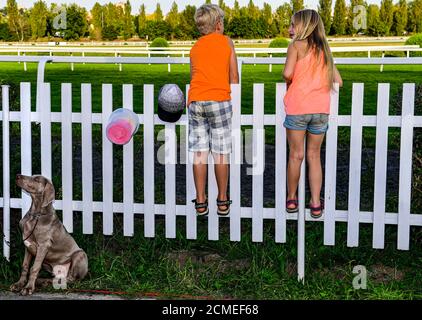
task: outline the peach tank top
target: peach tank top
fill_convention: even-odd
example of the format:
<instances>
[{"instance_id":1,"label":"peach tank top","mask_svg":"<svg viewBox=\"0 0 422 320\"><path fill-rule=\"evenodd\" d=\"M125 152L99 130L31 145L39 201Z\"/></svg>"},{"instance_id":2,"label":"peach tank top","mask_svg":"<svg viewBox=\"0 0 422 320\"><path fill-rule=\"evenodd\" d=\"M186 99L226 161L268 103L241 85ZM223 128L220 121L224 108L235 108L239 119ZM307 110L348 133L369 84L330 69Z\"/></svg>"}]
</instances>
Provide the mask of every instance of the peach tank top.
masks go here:
<instances>
[{"instance_id":1,"label":"peach tank top","mask_svg":"<svg viewBox=\"0 0 422 320\"><path fill-rule=\"evenodd\" d=\"M327 84L327 70L323 62L324 61L323 52L320 52L321 56L320 64L317 66L317 57L313 49L303 58L297 61L294 70L292 81L284 98L285 110L287 115L296 115L322 113L329 114L330 110L330 89Z\"/></svg>"}]
</instances>

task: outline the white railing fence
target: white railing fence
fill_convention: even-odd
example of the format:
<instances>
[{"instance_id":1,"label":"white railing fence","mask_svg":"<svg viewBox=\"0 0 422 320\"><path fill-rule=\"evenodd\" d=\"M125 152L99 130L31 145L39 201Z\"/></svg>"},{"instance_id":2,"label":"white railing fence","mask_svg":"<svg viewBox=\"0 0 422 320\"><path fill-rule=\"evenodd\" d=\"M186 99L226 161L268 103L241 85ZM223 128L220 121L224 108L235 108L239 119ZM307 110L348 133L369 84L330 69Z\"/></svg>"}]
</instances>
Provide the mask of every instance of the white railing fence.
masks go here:
<instances>
[{"instance_id":1,"label":"white railing fence","mask_svg":"<svg viewBox=\"0 0 422 320\"><path fill-rule=\"evenodd\" d=\"M422 116L414 116L415 84L403 84L402 116L388 115L390 85L385 83L378 86L377 116L363 115L363 83L353 83L351 115L338 115L339 93L333 90L329 123L330 128L326 138L325 183L324 192L326 207L323 217L317 220L310 217L309 209L305 209L305 167L303 165L299 191L300 210L298 214L285 213L286 187L286 133L283 125L284 111L283 100L286 90L285 83L277 83L275 114L264 114L264 84L253 84L253 114L241 114L241 85L232 85L233 115L233 152L231 157L230 192L233 203L229 218L217 217L215 203L210 201L210 213L208 219L208 240L219 240L219 219L230 219L230 239L238 242L241 238L241 219L252 219L252 242L263 242L263 219L275 220L274 242L286 243L286 223L290 220L298 220L298 280L304 280L305 260L305 221L319 221L324 223L324 245L335 245L335 227L337 222L347 223L347 246L352 247L359 246L359 227L361 223L373 223L373 247L380 249L384 247L385 224L393 224L398 226L397 247L402 250L409 250L410 226L422 226L422 215L410 212L412 165L412 150L413 128L422 127ZM48 83L40 85L43 105L39 112L31 112L31 83L20 83L20 111L9 111L9 86L2 86L2 110L0 117L2 123L3 177L3 193L0 199L0 205L3 209L3 254L8 260L10 256L10 208L21 209L24 216L30 205L30 197L24 193L18 198L10 198L10 173L13 177L17 172L10 172L10 122L20 123L21 145L21 174L32 175L32 160L31 123L38 122L41 128L41 174L52 179L52 146L51 123L61 123L62 185L54 187L62 189L62 198L55 201L54 208L63 211L63 223L69 232L73 232L74 211L82 211L83 234L93 233L93 216L95 211L103 214L103 234L110 235L115 231L113 217L119 213L123 214L123 234L131 237L134 233L134 215L144 215L144 237L155 237L155 215L165 215L165 233L167 238L176 238L176 216L184 216L186 220L186 239L197 239L197 219L193 205L190 201L195 195L191 158L187 156L186 173L186 205L175 204L176 185L175 162L177 151L176 125L187 131L188 124L186 114L175 124L163 123L154 112L154 85L143 85L143 113L137 115L143 128L144 203L134 203L134 160L133 141L123 147L123 167L124 173L123 202L113 201L113 148L104 133L112 107L113 85L107 84L102 85L102 113L94 113L92 109L92 89L90 84L81 84L81 112L72 112L72 84L62 83L61 92L52 92ZM365 127L376 127L376 145L374 207L373 212L360 212L362 130ZM385 212L387 164L388 131L390 127L401 128L400 159L399 204L397 213ZM351 127L350 154L350 168L347 210L337 210L336 205L337 139L339 126ZM275 206L271 208L263 207L264 176L261 169L265 166L263 130L265 126L275 126ZM252 126L254 137L252 144L253 163L252 168L253 199L251 207L241 207L241 161L243 153L241 126ZM156 204L154 190L155 136L154 129L156 125L165 125L165 204ZM101 124L103 129L102 150L103 201L93 201L92 124ZM82 201L73 200L72 165L74 161L72 153L72 124L81 124L82 164ZM133 85L123 85L123 107L133 109ZM213 170L209 170L209 199L216 198L217 192ZM51 94L61 94L61 112L51 112ZM180 152L187 152L184 146Z\"/></svg>"}]
</instances>

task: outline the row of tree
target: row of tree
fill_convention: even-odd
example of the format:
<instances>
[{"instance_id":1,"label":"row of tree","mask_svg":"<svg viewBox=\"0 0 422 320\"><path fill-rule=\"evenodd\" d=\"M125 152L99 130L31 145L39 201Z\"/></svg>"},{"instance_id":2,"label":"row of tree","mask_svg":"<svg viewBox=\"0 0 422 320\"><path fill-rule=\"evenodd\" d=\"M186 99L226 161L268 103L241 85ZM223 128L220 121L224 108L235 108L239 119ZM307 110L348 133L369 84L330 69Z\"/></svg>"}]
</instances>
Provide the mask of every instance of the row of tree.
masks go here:
<instances>
[{"instance_id":1,"label":"row of tree","mask_svg":"<svg viewBox=\"0 0 422 320\"><path fill-rule=\"evenodd\" d=\"M113 40L119 38L128 39L138 35L141 39L161 37L169 39L196 39L199 35L194 22L195 6L188 5L180 12L175 1L168 14L164 15L159 2L153 14L147 14L143 3L137 15L132 15L132 8L129 0L123 3L116 4L110 3L103 5L96 3L90 11L76 4L60 7L56 4L47 5L44 1L38 0L31 9L19 8L15 0L7 0L7 6L0 10L0 39L22 41L29 38L35 39L59 36L67 40L75 40L86 37L97 40ZM381 0L381 5L368 4L363 0L351 0L348 6L345 0L336 0L332 11L333 0L319 0L318 10L324 22L326 33L332 35L354 35L360 33L372 36L397 35L422 31L422 0L400 0L395 4L390 0ZM250 0L247 6L241 7L237 0L232 8L226 5L223 0L218 0L218 5L225 11L225 32L233 38L271 38L279 36L287 36L292 13L304 8L303 0L291 0L274 9L267 3L264 3L262 10ZM207 4L212 0L206 0Z\"/></svg>"}]
</instances>

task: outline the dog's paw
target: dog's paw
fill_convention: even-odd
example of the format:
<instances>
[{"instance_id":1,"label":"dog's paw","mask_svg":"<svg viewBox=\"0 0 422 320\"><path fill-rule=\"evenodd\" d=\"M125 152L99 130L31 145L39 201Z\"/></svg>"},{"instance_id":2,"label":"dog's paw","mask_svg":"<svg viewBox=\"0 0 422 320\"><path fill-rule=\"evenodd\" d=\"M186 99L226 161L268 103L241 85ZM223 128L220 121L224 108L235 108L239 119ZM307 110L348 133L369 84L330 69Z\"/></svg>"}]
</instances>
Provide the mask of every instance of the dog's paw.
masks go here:
<instances>
[{"instance_id":1,"label":"dog's paw","mask_svg":"<svg viewBox=\"0 0 422 320\"><path fill-rule=\"evenodd\" d=\"M13 284L10 287L10 291L14 292L18 292L21 291L25 284L20 282L17 282Z\"/></svg>"},{"instance_id":2,"label":"dog's paw","mask_svg":"<svg viewBox=\"0 0 422 320\"><path fill-rule=\"evenodd\" d=\"M24 296L31 295L33 294L34 290L34 288L32 287L27 286L20 291L20 295Z\"/></svg>"}]
</instances>

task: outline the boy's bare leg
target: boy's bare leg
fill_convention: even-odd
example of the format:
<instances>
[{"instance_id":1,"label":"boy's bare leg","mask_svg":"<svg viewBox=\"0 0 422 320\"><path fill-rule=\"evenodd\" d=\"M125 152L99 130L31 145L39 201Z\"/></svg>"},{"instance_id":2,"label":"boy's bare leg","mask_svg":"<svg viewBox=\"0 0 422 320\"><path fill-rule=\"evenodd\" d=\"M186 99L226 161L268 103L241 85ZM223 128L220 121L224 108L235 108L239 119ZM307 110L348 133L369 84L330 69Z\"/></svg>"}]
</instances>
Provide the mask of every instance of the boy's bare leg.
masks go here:
<instances>
[{"instance_id":1,"label":"boy's bare leg","mask_svg":"<svg viewBox=\"0 0 422 320\"><path fill-rule=\"evenodd\" d=\"M228 176L229 178L229 155L225 154L219 154L213 153L214 160L215 166L214 166L218 189L218 200L227 200ZM222 209L226 206L221 206L224 207L220 209Z\"/></svg>"},{"instance_id":2,"label":"boy's bare leg","mask_svg":"<svg viewBox=\"0 0 422 320\"><path fill-rule=\"evenodd\" d=\"M208 151L202 152L195 152L193 162L193 171L194 179L196 190L196 199L198 203L204 203L206 200L206 195L205 191L207 178L208 156ZM205 212L207 208L200 208L196 210L199 212Z\"/></svg>"},{"instance_id":3,"label":"boy's bare leg","mask_svg":"<svg viewBox=\"0 0 422 320\"><path fill-rule=\"evenodd\" d=\"M287 172L287 177L288 193L287 200L296 199L296 194L300 176L300 169L304 156L304 140L306 132L305 130L293 130L287 129L287 137L289 145L289 158ZM290 207L293 208L293 205Z\"/></svg>"}]
</instances>

